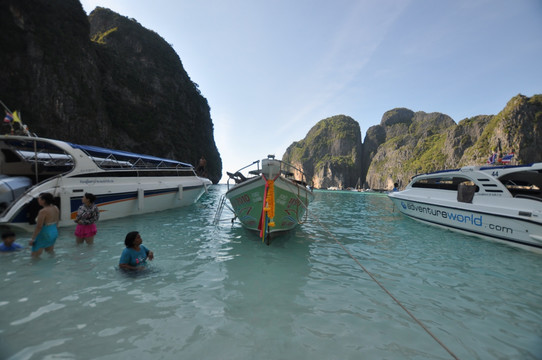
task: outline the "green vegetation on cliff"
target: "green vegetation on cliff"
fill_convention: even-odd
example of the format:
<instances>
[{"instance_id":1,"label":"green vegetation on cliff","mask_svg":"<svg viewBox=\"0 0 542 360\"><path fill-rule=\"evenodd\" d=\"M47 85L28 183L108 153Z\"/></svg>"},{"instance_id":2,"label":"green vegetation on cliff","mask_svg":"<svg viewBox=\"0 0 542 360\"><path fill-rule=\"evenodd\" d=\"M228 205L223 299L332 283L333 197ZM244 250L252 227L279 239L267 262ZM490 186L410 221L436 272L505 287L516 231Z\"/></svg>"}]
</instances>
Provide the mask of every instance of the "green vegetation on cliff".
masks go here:
<instances>
[{"instance_id":1,"label":"green vegetation on cliff","mask_svg":"<svg viewBox=\"0 0 542 360\"><path fill-rule=\"evenodd\" d=\"M519 95L510 100L504 109L498 115L479 115L462 121L457 125L441 114L412 113L412 120L406 133L403 129L410 122L405 117L409 112L402 110L402 121L394 120L400 112L387 112L383 118L382 127L386 135L384 140L373 145L376 149L370 161L366 178L370 188L383 189L391 189L393 182L399 182L401 186L405 186L414 174L450 168L456 168L468 165L485 165L486 161L493 150L499 150L505 153L514 149L516 163L526 163L542 161L542 112L542 95L536 95L530 98Z\"/></svg>"},{"instance_id":2,"label":"green vegetation on cliff","mask_svg":"<svg viewBox=\"0 0 542 360\"><path fill-rule=\"evenodd\" d=\"M499 144L503 153L514 150L516 164L542 161L542 94L529 97L518 95L509 101L498 115L479 115L464 119L457 124L449 116L439 113L414 112L405 108L392 109L383 115L381 123L368 129L362 151L357 150L356 134L359 130L359 125L352 119L343 115L334 116L320 121L309 131L304 139L293 143L284 154L283 159L303 169L317 187L337 186L342 187L354 186L359 178L361 184L374 189L391 189L394 182L398 182L402 188L407 184L412 176L416 174L471 165L484 165L492 151L498 149ZM360 167L360 153L363 154L363 163Z\"/></svg>"},{"instance_id":3,"label":"green vegetation on cliff","mask_svg":"<svg viewBox=\"0 0 542 360\"><path fill-rule=\"evenodd\" d=\"M179 57L168 43L156 33L141 26L138 22L103 8L96 8L88 17L78 0L49 1L45 0L6 0L0 2L0 20L3 25L0 39L3 46L3 55L0 59L0 99L13 109L20 110L31 131L41 136L83 144L100 146L170 158L195 164L202 155L207 158L208 176L215 184L221 177L222 163L215 143L209 105L185 70Z\"/></svg>"},{"instance_id":4,"label":"green vegetation on cliff","mask_svg":"<svg viewBox=\"0 0 542 360\"><path fill-rule=\"evenodd\" d=\"M334 168L340 167L342 168L355 167L355 158L353 155L339 156L334 156L327 154L324 157L317 161L314 167L315 172L321 171L326 166Z\"/></svg>"},{"instance_id":5,"label":"green vegetation on cliff","mask_svg":"<svg viewBox=\"0 0 542 360\"><path fill-rule=\"evenodd\" d=\"M358 180L361 164L361 135L359 124L349 116L337 115L320 121L309 131L304 139L294 143L288 147L282 159L301 168L316 187L325 187L330 182L332 186L336 181L342 186L354 186ZM333 180L328 179L330 176Z\"/></svg>"},{"instance_id":6,"label":"green vegetation on cliff","mask_svg":"<svg viewBox=\"0 0 542 360\"><path fill-rule=\"evenodd\" d=\"M215 182L220 178L222 169L221 160L214 142L212 122L210 116L210 107L182 66L181 60L169 44L155 32L145 29L136 21L120 15L108 9L96 8L89 16L91 26L90 37L96 39L94 43L99 59L99 66L104 78L103 88L105 108L110 117L112 126L115 132L124 134L128 139L147 139L143 142L135 142L132 146L132 150L176 158L195 164L202 155L207 159L207 170L209 178Z\"/></svg>"}]
</instances>

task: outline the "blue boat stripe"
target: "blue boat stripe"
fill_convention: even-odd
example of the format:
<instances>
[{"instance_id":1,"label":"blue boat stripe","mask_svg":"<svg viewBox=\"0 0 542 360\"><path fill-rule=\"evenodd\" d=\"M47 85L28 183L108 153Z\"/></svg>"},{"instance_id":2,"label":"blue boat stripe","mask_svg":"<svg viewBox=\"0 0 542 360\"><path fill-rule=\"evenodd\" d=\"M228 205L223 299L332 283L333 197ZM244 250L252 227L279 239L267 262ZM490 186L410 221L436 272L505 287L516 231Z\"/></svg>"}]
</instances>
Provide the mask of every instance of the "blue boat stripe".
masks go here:
<instances>
[{"instance_id":1,"label":"blue boat stripe","mask_svg":"<svg viewBox=\"0 0 542 360\"><path fill-rule=\"evenodd\" d=\"M96 195L95 205L99 206L115 202L137 199L138 194L137 191L131 191L131 192L108 194L104 194ZM176 193L178 190L177 186L173 188L160 189L152 190L144 190L144 197L162 195L169 193ZM72 213L77 211L81 204L81 200L83 196L79 196L70 198L70 209ZM183 187L183 191L188 191L196 189L200 189L204 185L198 185L192 186Z\"/></svg>"}]
</instances>

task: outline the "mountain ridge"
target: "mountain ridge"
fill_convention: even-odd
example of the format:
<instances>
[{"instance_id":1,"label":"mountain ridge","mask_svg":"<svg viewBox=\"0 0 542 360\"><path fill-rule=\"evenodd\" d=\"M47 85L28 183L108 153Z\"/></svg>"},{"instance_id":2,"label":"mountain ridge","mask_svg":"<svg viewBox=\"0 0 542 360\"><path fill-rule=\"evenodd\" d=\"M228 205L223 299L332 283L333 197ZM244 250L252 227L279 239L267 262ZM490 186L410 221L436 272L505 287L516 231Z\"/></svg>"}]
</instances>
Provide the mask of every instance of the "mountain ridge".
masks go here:
<instances>
[{"instance_id":1,"label":"mountain ridge","mask_svg":"<svg viewBox=\"0 0 542 360\"><path fill-rule=\"evenodd\" d=\"M324 148L320 152L334 153L326 144L330 142L330 138L314 145L316 140L308 136L321 123L338 117L333 117L322 120L315 125L301 142L295 142L286 149L283 159L294 161L303 171L309 169L308 175L314 186L318 188L337 187L341 188L360 187L382 190L391 190L396 182L401 187L405 187L411 177L419 173L455 168L470 165L484 165L493 150L505 152L515 151L515 163L528 163L542 161L542 94L529 97L519 94L509 101L498 115L479 115L456 122L449 116L438 112L428 113L421 111L415 112L406 108L396 108L388 111L383 114L380 124L372 126L367 130L363 143L351 136L341 146L351 146L357 152L361 149L358 163L335 169L331 176L325 173L316 178L311 168L321 161L321 156L313 152L313 157L307 155L301 162L294 150L302 144L303 149ZM340 118L346 118L359 124L352 118L340 114Z\"/></svg>"}]
</instances>

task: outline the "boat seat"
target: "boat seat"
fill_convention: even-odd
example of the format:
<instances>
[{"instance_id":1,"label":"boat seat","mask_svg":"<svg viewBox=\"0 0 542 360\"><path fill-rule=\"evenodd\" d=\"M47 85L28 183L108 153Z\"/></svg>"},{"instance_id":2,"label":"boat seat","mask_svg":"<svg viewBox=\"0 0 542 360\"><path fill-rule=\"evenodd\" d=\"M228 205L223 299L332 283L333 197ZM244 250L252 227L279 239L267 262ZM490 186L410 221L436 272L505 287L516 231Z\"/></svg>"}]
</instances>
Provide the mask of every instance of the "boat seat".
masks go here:
<instances>
[{"instance_id":1,"label":"boat seat","mask_svg":"<svg viewBox=\"0 0 542 360\"><path fill-rule=\"evenodd\" d=\"M468 203L472 203L473 198L476 191L477 187L476 185L468 185L464 183L460 183L458 187L457 200L459 202Z\"/></svg>"},{"instance_id":2,"label":"boat seat","mask_svg":"<svg viewBox=\"0 0 542 360\"><path fill-rule=\"evenodd\" d=\"M227 174L228 176L235 181L236 184L246 181L247 179L245 176L238 171L237 172L232 174L233 173L227 172Z\"/></svg>"}]
</instances>

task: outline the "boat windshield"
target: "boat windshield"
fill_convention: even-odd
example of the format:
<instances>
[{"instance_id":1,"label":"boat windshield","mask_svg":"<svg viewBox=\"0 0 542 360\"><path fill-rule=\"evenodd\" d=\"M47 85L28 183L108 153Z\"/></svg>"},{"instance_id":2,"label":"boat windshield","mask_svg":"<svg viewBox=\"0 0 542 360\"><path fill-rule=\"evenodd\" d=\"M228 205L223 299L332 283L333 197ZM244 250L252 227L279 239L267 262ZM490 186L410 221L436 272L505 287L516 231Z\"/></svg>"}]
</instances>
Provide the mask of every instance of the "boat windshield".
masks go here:
<instances>
[{"instance_id":1,"label":"boat windshield","mask_svg":"<svg viewBox=\"0 0 542 360\"><path fill-rule=\"evenodd\" d=\"M523 171L513 172L502 176L498 178L514 197L523 198L527 198L535 200L542 201L542 170L537 170L529 171Z\"/></svg>"},{"instance_id":2,"label":"boat windshield","mask_svg":"<svg viewBox=\"0 0 542 360\"><path fill-rule=\"evenodd\" d=\"M449 176L443 176L429 177L421 178L415 181L412 185L413 188L420 188L437 189L444 190L457 191L460 184L471 185L475 185L469 178L458 176ZM476 185L476 193L480 190Z\"/></svg>"},{"instance_id":3,"label":"boat windshield","mask_svg":"<svg viewBox=\"0 0 542 360\"><path fill-rule=\"evenodd\" d=\"M36 183L57 175L71 171L74 166L74 161L71 155L70 155L51 143L37 141L29 137L29 140L7 139L2 141L1 145L2 159L1 170L2 174L10 176L26 176Z\"/></svg>"}]
</instances>

